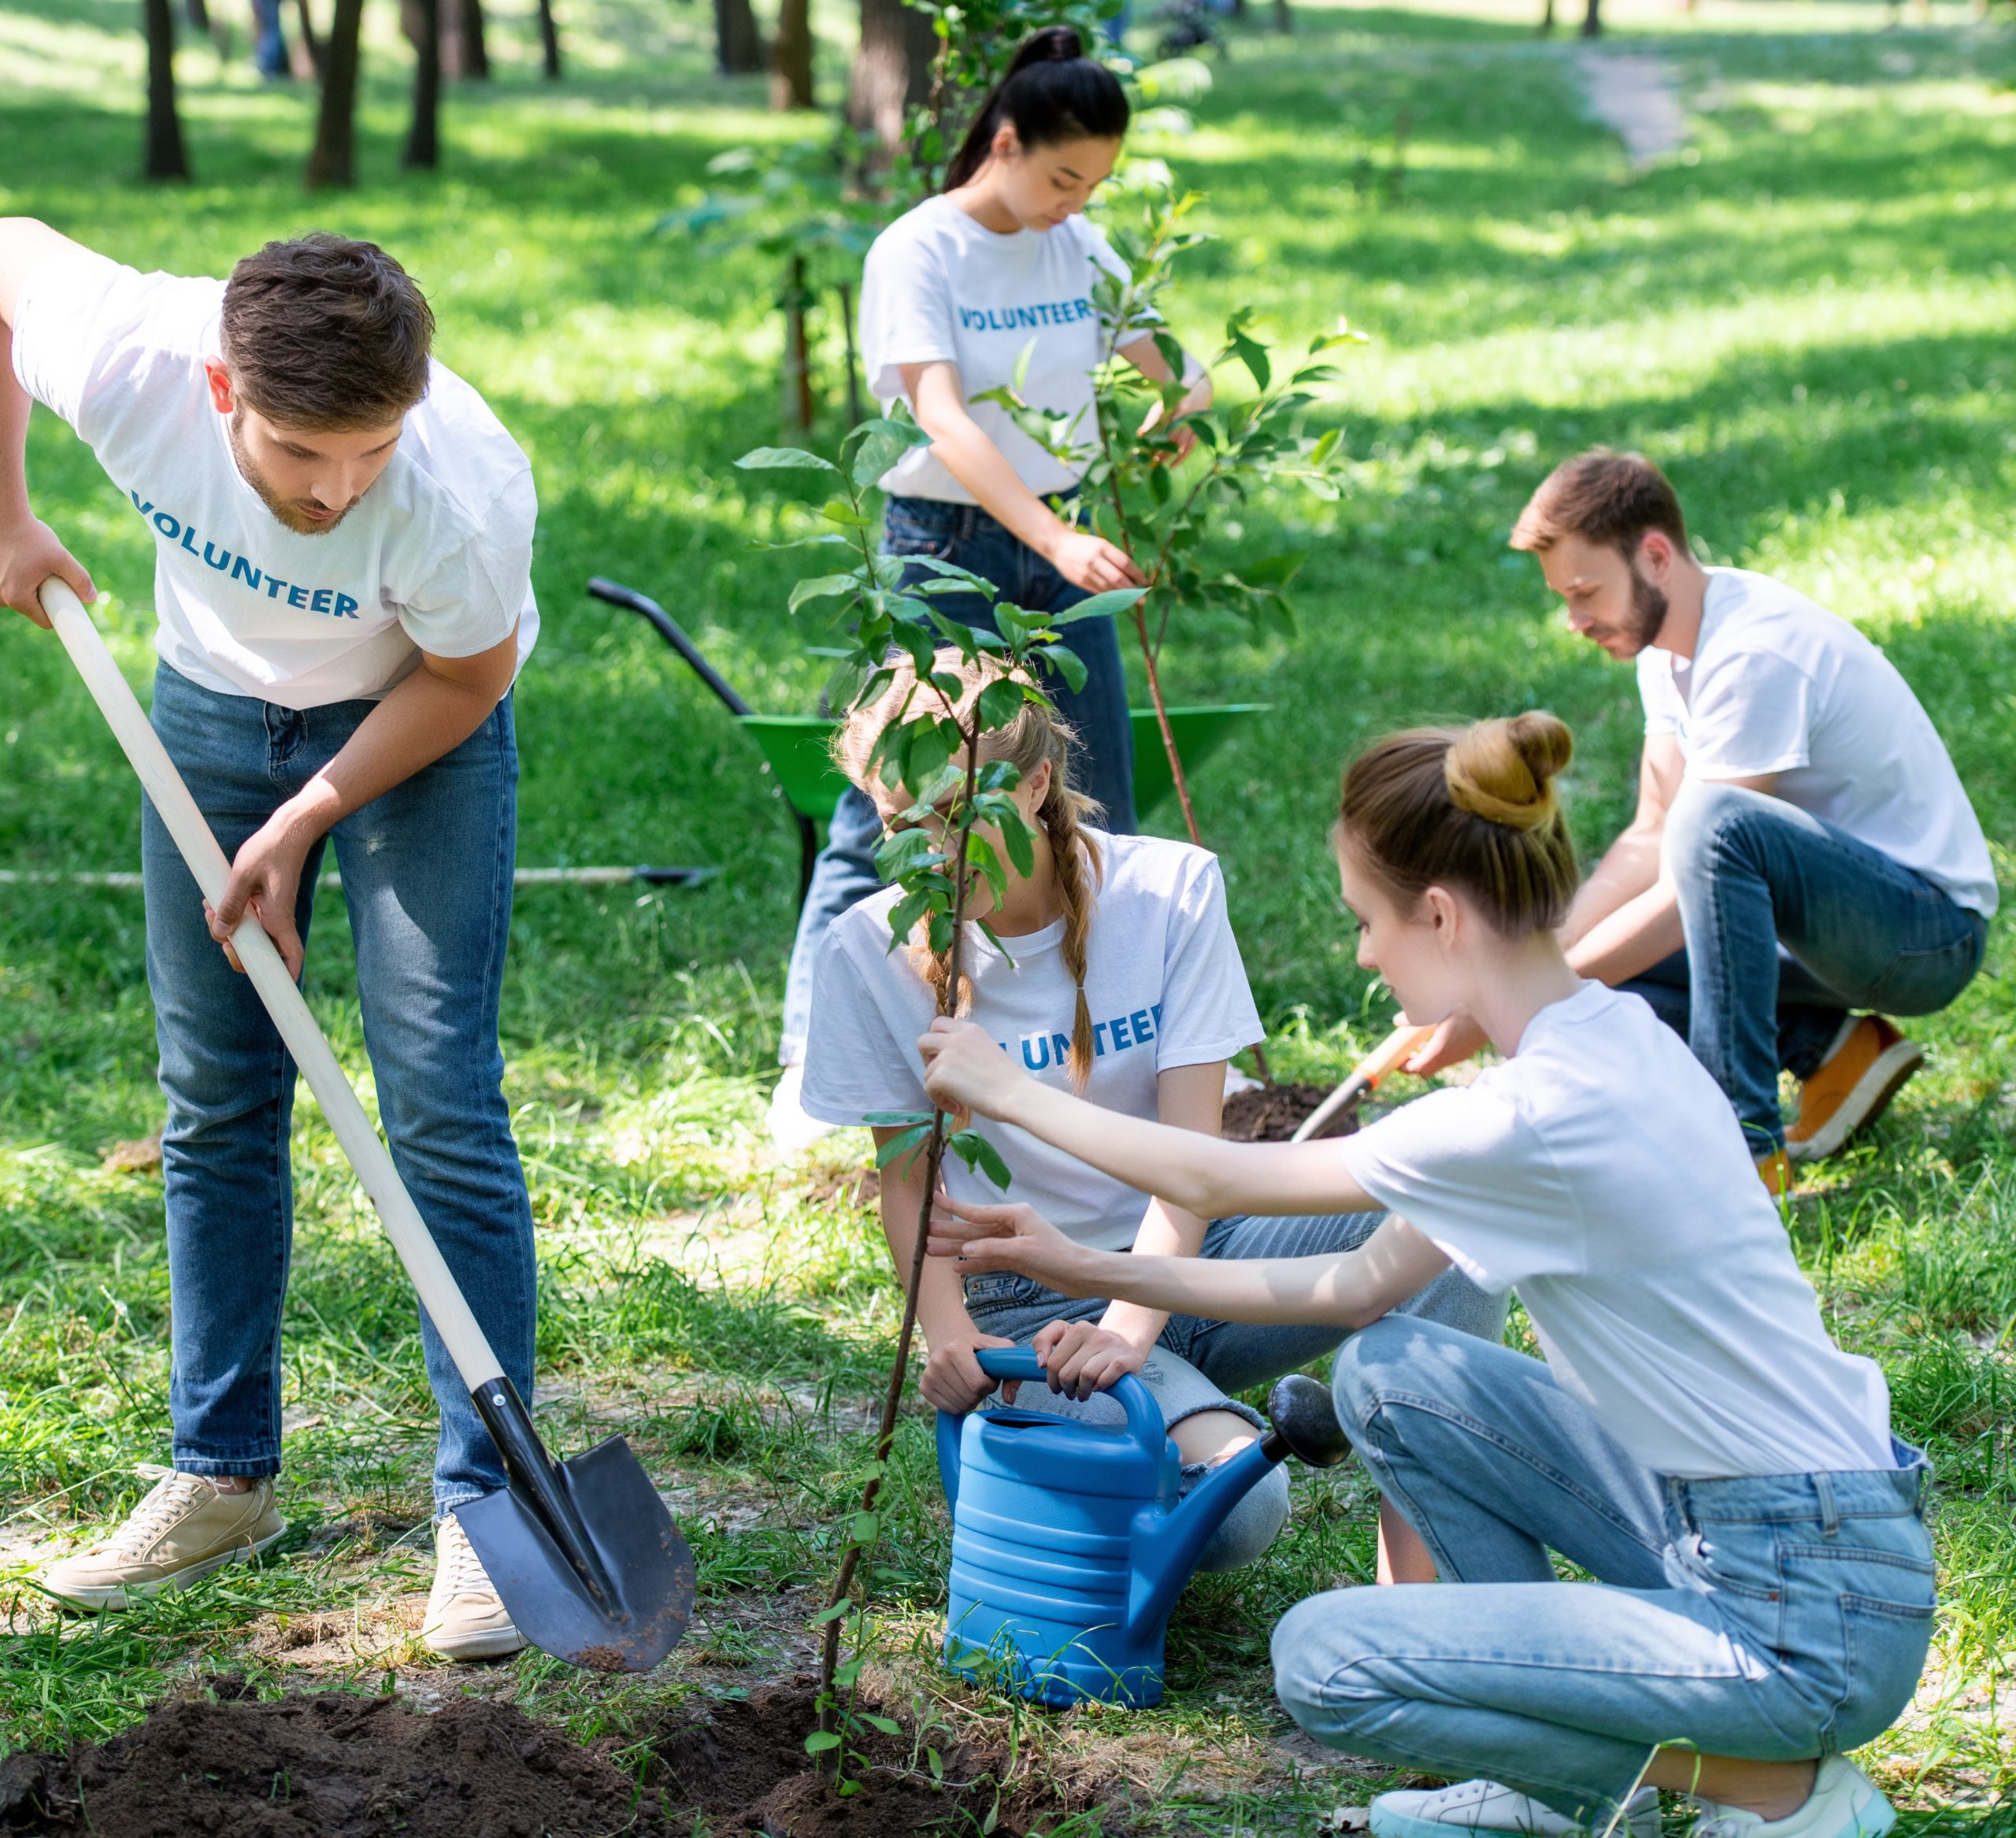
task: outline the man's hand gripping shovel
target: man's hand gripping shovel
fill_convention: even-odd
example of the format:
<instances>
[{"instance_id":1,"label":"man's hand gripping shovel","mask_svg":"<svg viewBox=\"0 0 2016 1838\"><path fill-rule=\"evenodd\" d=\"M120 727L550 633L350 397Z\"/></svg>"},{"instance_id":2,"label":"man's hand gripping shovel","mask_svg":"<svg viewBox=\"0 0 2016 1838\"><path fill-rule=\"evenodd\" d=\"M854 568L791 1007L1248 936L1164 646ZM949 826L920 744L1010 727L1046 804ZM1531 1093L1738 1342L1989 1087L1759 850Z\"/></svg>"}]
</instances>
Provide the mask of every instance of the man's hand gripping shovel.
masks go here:
<instances>
[{"instance_id":1,"label":"man's hand gripping shovel","mask_svg":"<svg viewBox=\"0 0 2016 1838\"><path fill-rule=\"evenodd\" d=\"M691 1613L695 1577L692 1557L628 1442L617 1436L564 1463L554 1463L540 1442L527 1408L501 1368L367 1116L274 946L255 917L248 915L233 936L238 957L345 1151L502 1456L510 1479L506 1488L458 1509L458 1515L511 1619L532 1643L554 1655L600 1671L647 1670L663 1659L682 1636ZM220 848L75 593L54 577L40 588L40 602L207 899L220 905L229 869Z\"/></svg>"}]
</instances>

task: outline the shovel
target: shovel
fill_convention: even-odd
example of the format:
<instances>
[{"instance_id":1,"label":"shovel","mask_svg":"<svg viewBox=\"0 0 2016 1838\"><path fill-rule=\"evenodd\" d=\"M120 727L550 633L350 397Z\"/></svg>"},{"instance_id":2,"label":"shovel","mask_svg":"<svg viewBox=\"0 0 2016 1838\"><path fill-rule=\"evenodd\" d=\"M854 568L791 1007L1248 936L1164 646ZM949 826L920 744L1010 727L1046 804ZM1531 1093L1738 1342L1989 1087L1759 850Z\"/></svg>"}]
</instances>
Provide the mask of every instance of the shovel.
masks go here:
<instances>
[{"instance_id":1,"label":"shovel","mask_svg":"<svg viewBox=\"0 0 2016 1838\"><path fill-rule=\"evenodd\" d=\"M1329 1095L1298 1127L1291 1139L1294 1143L1318 1139L1402 1062L1427 1043L1435 1030L1401 1023L1384 1042L1360 1063L1347 1080Z\"/></svg>"},{"instance_id":2,"label":"shovel","mask_svg":"<svg viewBox=\"0 0 2016 1838\"><path fill-rule=\"evenodd\" d=\"M665 1657L686 1629L695 1592L693 1558L627 1441L617 1436L564 1463L554 1463L540 1442L525 1404L506 1377L366 1114L269 936L250 912L232 936L239 960L346 1153L502 1457L508 1486L455 1511L512 1621L536 1645L555 1656L598 1671L647 1671ZM39 588L39 601L207 900L220 905L229 873L222 850L76 594L53 577Z\"/></svg>"}]
</instances>

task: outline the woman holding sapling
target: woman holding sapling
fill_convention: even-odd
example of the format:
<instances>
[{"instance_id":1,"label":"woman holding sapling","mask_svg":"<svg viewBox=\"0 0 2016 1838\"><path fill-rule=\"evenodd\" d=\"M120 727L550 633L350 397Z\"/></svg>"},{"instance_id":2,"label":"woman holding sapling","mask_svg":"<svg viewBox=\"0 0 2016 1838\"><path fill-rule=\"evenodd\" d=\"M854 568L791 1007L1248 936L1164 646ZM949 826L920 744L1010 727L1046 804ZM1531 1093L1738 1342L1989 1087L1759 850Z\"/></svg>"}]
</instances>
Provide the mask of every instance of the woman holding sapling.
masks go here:
<instances>
[{"instance_id":1,"label":"woman holding sapling","mask_svg":"<svg viewBox=\"0 0 2016 1838\"><path fill-rule=\"evenodd\" d=\"M884 553L910 560L904 584L930 579L930 561L951 561L984 578L1017 606L1058 613L1100 592L1143 584L1126 553L1082 524L1076 492L1088 459L1059 460L1021 429L988 392L1015 387L1027 404L1070 418L1067 441L1089 454L1098 445L1093 379L1117 337L1095 303L1102 275L1126 280L1126 268L1083 212L1118 159L1130 113L1121 84L1067 27L1052 27L1030 37L978 111L947 171L943 188L880 235L868 255L862 289L861 340L869 385L878 399L904 402L932 441L908 453L880 482L888 498ZM788 1069L773 1106L773 1125L786 1140L799 1133L795 1100L818 947L833 919L880 885L873 861L881 828L872 802L856 792L842 799L802 912L791 961L780 1059ZM1116 832L1134 828L1132 741L1124 671L1114 620L1106 615L1073 625L1069 643L1086 666L1080 690L1048 676L1045 687L1080 738L1081 779ZM1167 382L1173 374L1146 327L1118 332L1118 354L1148 377ZM988 605L978 593L935 597L936 607L966 624L992 625ZM1181 415L1210 402L1209 377L1191 361Z\"/></svg>"},{"instance_id":2,"label":"woman holding sapling","mask_svg":"<svg viewBox=\"0 0 2016 1838\"><path fill-rule=\"evenodd\" d=\"M1026 703L1010 722L983 735L983 762L1006 761L1020 776L1011 797L1035 832L1026 869L1017 869L997 830L976 828L1006 869L1002 899L978 876L969 889L961 1008L1046 1087L1080 1095L1093 1117L1157 1121L1184 1137L1217 1136L1228 1058L1262 1038L1214 856L1184 843L1099 830L1072 781L1074 736L1042 706ZM918 1314L929 1350L922 1390L941 1410L970 1410L995 1388L974 1359L976 1348L1032 1343L1058 1395L1045 1407L1102 1416L1117 1408L1093 1392L1136 1372L1156 1395L1183 1458L1186 1485L1265 1428L1258 1414L1228 1395L1295 1369L1334 1349L1344 1329L1333 1323L1235 1326L1203 1302L1180 1310L1065 1297L1023 1276L994 1273L962 1283L952 1265L935 1259L925 1266ZM829 930L817 967L803 1101L813 1117L848 1126L928 1106L915 1040L934 1014L947 968L920 931L892 950L890 920L901 891L892 887L843 913ZM998 1139L1016 1191L1040 1204L1073 1243L1091 1249L1203 1260L1202 1269L1262 1254L1338 1256L1380 1225L1376 1211L1266 1219L1193 1212L1147 1199L1144 1182L1109 1177L1017 1131ZM917 691L907 662L880 701L850 715L836 740L839 762L887 825L909 821L910 795L884 783L869 759L876 736ZM1237 1508L1206 1553L1206 1567L1228 1569L1251 1560L1272 1542L1288 1511L1287 1474L1279 1469ZM1504 1304L1452 1270L1426 1276L1414 1308L1455 1336L1499 1337ZM909 1272L923 1199L921 1158L884 1168L880 1202L897 1269ZM943 1177L951 1195L972 1203L999 1191L952 1160ZM968 703L987 677L947 650L936 665L962 677ZM1410 1543L1393 1557L1403 1574L1432 1575L1425 1554ZM878 1127L878 1145L900 1132Z\"/></svg>"},{"instance_id":3,"label":"woman holding sapling","mask_svg":"<svg viewBox=\"0 0 2016 1838\"><path fill-rule=\"evenodd\" d=\"M1329 1592L1292 1610L1273 1638L1278 1693L1310 1734L1353 1754L1474 1781L1377 1800L1371 1828L1383 1837L1601 1829L1614 1818L1654 1838L1658 1787L1690 1792L1703 1807L1696 1838L1875 1838L1895 1821L1886 1800L1841 1753L1877 1736L1910 1700L1926 1651L1935 1595L1922 1456L1892 1438L1880 1370L1834 1347L1719 1088L1641 999L1577 977L1555 936L1577 878L1552 782L1570 755L1568 731L1549 715L1385 739L1350 767L1336 836L1344 899L1361 926L1359 957L1424 1024L1467 1014L1506 1057L1467 1088L1435 1091L1337 1143L1239 1147L1098 1110L1021 1074L980 1028L941 1021L924 1039L929 1091L1194 1214L1392 1208L1369 1240L1347 1254L1221 1262L1110 1253L1073 1241L1024 1206L974 1206L957 1194L932 1246L972 1281L1015 1270L1062 1291L1239 1321L1357 1329L1337 1358L1333 1386L1343 1425L1383 1491L1434 1553L1443 1588ZM1488 1289L1517 1288L1547 1355L1544 1362L1388 1311L1452 1263ZM1591 1571L1596 1583L1555 1581L1551 1550Z\"/></svg>"}]
</instances>

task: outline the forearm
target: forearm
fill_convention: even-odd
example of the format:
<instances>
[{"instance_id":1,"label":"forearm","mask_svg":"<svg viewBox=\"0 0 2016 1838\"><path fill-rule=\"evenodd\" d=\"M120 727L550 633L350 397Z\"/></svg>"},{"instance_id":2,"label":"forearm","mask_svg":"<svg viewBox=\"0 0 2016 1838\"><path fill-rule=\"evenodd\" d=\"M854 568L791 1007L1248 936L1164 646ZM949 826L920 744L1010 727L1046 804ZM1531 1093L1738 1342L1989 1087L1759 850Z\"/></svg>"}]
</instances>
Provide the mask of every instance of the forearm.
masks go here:
<instances>
[{"instance_id":1,"label":"forearm","mask_svg":"<svg viewBox=\"0 0 2016 1838\"><path fill-rule=\"evenodd\" d=\"M908 1281L922 1209L922 1157L919 1154L906 1163L893 1163L883 1168L880 1214L884 1235L899 1283ZM942 1347L948 1341L973 1331L973 1324L964 1306L963 1281L956 1266L940 1259L927 1259L918 1291L918 1320L928 1347Z\"/></svg>"},{"instance_id":2,"label":"forearm","mask_svg":"<svg viewBox=\"0 0 2016 1838\"><path fill-rule=\"evenodd\" d=\"M1652 888L1659 878L1660 845L1658 833L1645 834L1634 828L1619 836L1576 895L1561 934L1564 946L1573 947L1597 925Z\"/></svg>"},{"instance_id":3,"label":"forearm","mask_svg":"<svg viewBox=\"0 0 2016 1838\"><path fill-rule=\"evenodd\" d=\"M1684 935L1675 891L1670 882L1658 881L1589 928L1566 952L1569 964L1578 974L1614 986L1644 973L1684 947Z\"/></svg>"},{"instance_id":4,"label":"forearm","mask_svg":"<svg viewBox=\"0 0 2016 1838\"><path fill-rule=\"evenodd\" d=\"M1356 1329L1386 1313L1390 1303L1362 1279L1360 1253L1275 1259L1230 1260L1082 1252L1069 1280L1073 1293L1108 1295L1147 1310L1257 1324L1319 1323Z\"/></svg>"},{"instance_id":5,"label":"forearm","mask_svg":"<svg viewBox=\"0 0 2016 1838\"><path fill-rule=\"evenodd\" d=\"M1019 1075L990 1111L1127 1184L1204 1219L1246 1213L1279 1216L1317 1212L1376 1210L1377 1204L1349 1177L1333 1144L1235 1144L1193 1132L1119 1114Z\"/></svg>"},{"instance_id":6,"label":"forearm","mask_svg":"<svg viewBox=\"0 0 2016 1838\"><path fill-rule=\"evenodd\" d=\"M16 376L13 361L11 327L0 321L0 526L24 522L32 516L27 487L25 454L27 434L32 409L32 400Z\"/></svg>"},{"instance_id":7,"label":"forearm","mask_svg":"<svg viewBox=\"0 0 2016 1838\"><path fill-rule=\"evenodd\" d=\"M956 412L936 416L924 425L932 438L934 453L985 510L1031 550L1046 557L1066 526L1021 480L995 444L962 409Z\"/></svg>"},{"instance_id":8,"label":"forearm","mask_svg":"<svg viewBox=\"0 0 2016 1838\"><path fill-rule=\"evenodd\" d=\"M495 710L503 692L439 676L422 665L394 687L357 728L346 743L294 800L295 821L312 836L327 832L336 822L407 780L469 739Z\"/></svg>"},{"instance_id":9,"label":"forearm","mask_svg":"<svg viewBox=\"0 0 2016 1838\"><path fill-rule=\"evenodd\" d=\"M1160 1258L1195 1257L1203 1243L1208 1221L1158 1199L1150 1202L1133 1243L1133 1256ZM1154 1345L1167 1322L1168 1312L1132 1301L1114 1299L1101 1318L1101 1325L1144 1350Z\"/></svg>"}]
</instances>

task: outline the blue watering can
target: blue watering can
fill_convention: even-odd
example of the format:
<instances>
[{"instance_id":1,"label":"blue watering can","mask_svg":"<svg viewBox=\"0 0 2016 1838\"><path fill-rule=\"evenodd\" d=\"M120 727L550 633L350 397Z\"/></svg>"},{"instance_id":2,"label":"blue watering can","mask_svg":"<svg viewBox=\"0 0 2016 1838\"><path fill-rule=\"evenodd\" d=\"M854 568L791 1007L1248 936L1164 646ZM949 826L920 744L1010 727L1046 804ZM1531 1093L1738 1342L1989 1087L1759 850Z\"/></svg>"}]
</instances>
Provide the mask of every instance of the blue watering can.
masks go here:
<instances>
[{"instance_id":1,"label":"blue watering can","mask_svg":"<svg viewBox=\"0 0 2016 1838\"><path fill-rule=\"evenodd\" d=\"M937 1418L937 1453L954 1527L945 1658L951 1669L1058 1706L1088 1699L1147 1706L1162 1699L1166 1620L1204 1547L1243 1495L1289 1453L1316 1466L1334 1466L1350 1452L1326 1387L1303 1375L1280 1380L1269 1398L1269 1433L1210 1471L1186 1498L1178 1499L1180 1462L1151 1392L1136 1377L1125 1375L1110 1389L1126 1420L1114 1429L1017 1406ZM981 1370L995 1379L1047 1381L1032 1348L977 1349Z\"/></svg>"}]
</instances>

